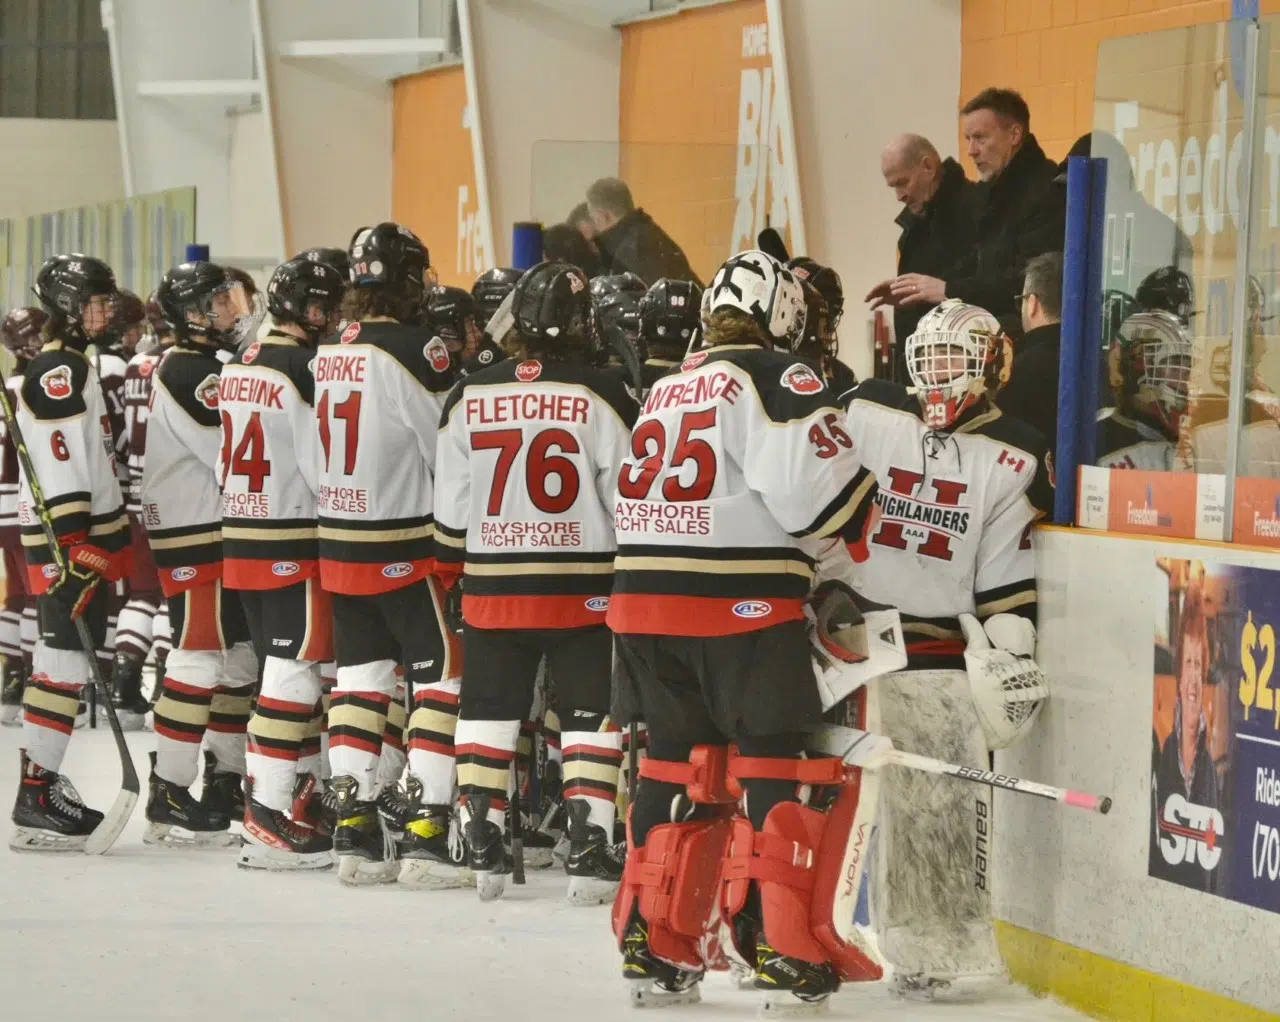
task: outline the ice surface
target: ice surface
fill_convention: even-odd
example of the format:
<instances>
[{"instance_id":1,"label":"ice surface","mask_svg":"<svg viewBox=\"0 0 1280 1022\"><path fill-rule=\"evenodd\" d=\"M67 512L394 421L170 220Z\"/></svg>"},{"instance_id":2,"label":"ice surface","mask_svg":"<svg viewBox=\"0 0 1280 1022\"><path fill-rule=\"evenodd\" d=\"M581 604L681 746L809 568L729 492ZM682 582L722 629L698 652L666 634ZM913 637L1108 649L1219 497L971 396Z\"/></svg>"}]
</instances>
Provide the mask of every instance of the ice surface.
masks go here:
<instances>
[{"instance_id":1,"label":"ice surface","mask_svg":"<svg viewBox=\"0 0 1280 1022\"><path fill-rule=\"evenodd\" d=\"M142 802L116 849L106 856L18 854L0 845L0 1018L8 1022L145 1022L230 1022L238 1018L288 1022L404 1020L581 1020L585 1022L656 1022L754 1018L755 994L732 989L724 976L704 982L703 1005L640 1013L628 1007L609 928L609 908L571 909L564 902L564 875L532 872L526 888L509 887L505 899L482 906L471 891L415 892L397 888L341 889L333 872L309 875L266 874L237 870L234 851L161 850L142 846ZM831 1004L831 1017L870 1022L1065 1022L1082 1016L1011 986L983 1003L932 1005L896 1001L879 985L844 991ZM89 804L105 809L117 790L118 764L109 731L75 733L64 769ZM17 784L20 729L0 729L0 792L6 817L0 824L8 840L7 812ZM147 733L130 737L145 789L146 755L155 738Z\"/></svg>"}]
</instances>

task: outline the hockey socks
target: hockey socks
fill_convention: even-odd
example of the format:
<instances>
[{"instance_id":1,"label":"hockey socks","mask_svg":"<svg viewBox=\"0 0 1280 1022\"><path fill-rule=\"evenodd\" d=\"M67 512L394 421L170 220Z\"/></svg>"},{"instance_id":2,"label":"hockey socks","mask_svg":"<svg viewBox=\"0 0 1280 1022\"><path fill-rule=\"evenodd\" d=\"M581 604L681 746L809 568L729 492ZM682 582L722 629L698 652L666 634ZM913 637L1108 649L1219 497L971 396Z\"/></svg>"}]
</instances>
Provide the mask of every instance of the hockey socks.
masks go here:
<instances>
[{"instance_id":1,"label":"hockey socks","mask_svg":"<svg viewBox=\"0 0 1280 1022\"><path fill-rule=\"evenodd\" d=\"M319 730L316 712L321 690L318 664L269 656L265 660L262 691L255 711L248 725L247 771L253 782L254 799L266 808L284 812L291 808L296 780L304 750L319 761Z\"/></svg>"},{"instance_id":2,"label":"hockey socks","mask_svg":"<svg viewBox=\"0 0 1280 1022\"><path fill-rule=\"evenodd\" d=\"M478 797L486 798L487 820L502 830L505 824L505 814L511 777L511 765L514 758L521 724L519 720L495 721L458 719L457 723L456 744L458 782L463 802L469 803Z\"/></svg>"},{"instance_id":3,"label":"hockey socks","mask_svg":"<svg viewBox=\"0 0 1280 1022\"><path fill-rule=\"evenodd\" d=\"M583 799L590 807L588 823L603 830L611 837L615 820L619 778L622 764L622 735L605 714L577 710L566 715L569 726L563 733L563 797L566 804L573 799Z\"/></svg>"},{"instance_id":4,"label":"hockey socks","mask_svg":"<svg viewBox=\"0 0 1280 1022\"><path fill-rule=\"evenodd\" d=\"M409 719L408 758L410 772L422 785L422 802L429 805L448 804L452 803L455 780L455 734L458 724L460 678L417 686L414 693L414 711Z\"/></svg>"}]
</instances>

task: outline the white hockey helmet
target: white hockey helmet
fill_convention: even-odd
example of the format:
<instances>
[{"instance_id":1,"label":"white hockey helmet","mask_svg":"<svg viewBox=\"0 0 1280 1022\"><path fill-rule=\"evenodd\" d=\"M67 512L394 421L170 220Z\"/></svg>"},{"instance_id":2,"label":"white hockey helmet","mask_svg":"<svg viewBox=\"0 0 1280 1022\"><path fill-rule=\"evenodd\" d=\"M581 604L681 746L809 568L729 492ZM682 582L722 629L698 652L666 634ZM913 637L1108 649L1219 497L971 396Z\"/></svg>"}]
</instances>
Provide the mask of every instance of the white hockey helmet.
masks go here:
<instances>
[{"instance_id":1,"label":"white hockey helmet","mask_svg":"<svg viewBox=\"0 0 1280 1022\"><path fill-rule=\"evenodd\" d=\"M1011 649L993 647L988 632L972 614L961 614L959 619L967 644L964 656L975 708L989 748L993 750L1008 747L1025 736L1032 726L1049 694L1047 678L1039 665L1028 655L1019 655ZM1008 643L1026 649L1024 641ZM1033 631L1031 623L1019 618ZM1005 619L1013 615L994 615Z\"/></svg>"},{"instance_id":2,"label":"white hockey helmet","mask_svg":"<svg viewBox=\"0 0 1280 1022\"><path fill-rule=\"evenodd\" d=\"M1178 436L1181 420L1188 407L1194 345L1187 329L1173 313L1158 311L1134 313L1123 322L1118 332L1120 371L1126 403L1161 422L1173 437Z\"/></svg>"},{"instance_id":3,"label":"white hockey helmet","mask_svg":"<svg viewBox=\"0 0 1280 1022\"><path fill-rule=\"evenodd\" d=\"M936 430L946 428L959 419L965 411L1008 379L1012 358L1011 346L995 317L984 309L955 299L948 299L927 313L906 341L905 354L909 376L921 404L925 423Z\"/></svg>"},{"instance_id":4,"label":"white hockey helmet","mask_svg":"<svg viewBox=\"0 0 1280 1022\"><path fill-rule=\"evenodd\" d=\"M806 305L802 284L792 271L763 251L749 250L734 255L722 265L703 294L702 317L704 324L714 312L726 309L735 309L751 316L764 331L782 347L792 351L802 338L806 319Z\"/></svg>"}]
</instances>

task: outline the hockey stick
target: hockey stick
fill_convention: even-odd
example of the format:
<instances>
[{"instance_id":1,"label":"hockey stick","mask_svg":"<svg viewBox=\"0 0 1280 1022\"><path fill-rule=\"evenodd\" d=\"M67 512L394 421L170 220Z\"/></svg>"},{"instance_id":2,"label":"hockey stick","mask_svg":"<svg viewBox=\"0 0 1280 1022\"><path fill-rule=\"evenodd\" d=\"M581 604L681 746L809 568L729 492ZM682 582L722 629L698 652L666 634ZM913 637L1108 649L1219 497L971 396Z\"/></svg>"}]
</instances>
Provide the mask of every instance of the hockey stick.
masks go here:
<instances>
[{"instance_id":1,"label":"hockey stick","mask_svg":"<svg viewBox=\"0 0 1280 1022\"><path fill-rule=\"evenodd\" d=\"M519 761L519 748L512 760L513 784L509 806L511 821L511 850L513 862L512 874L513 882L518 885L524 885L526 881L523 851L523 835L522 804L520 788Z\"/></svg>"},{"instance_id":2,"label":"hockey stick","mask_svg":"<svg viewBox=\"0 0 1280 1022\"><path fill-rule=\"evenodd\" d=\"M774 227L767 227L758 233L757 242L758 248L785 265L790 259L785 242L779 232Z\"/></svg>"},{"instance_id":3,"label":"hockey stick","mask_svg":"<svg viewBox=\"0 0 1280 1022\"><path fill-rule=\"evenodd\" d=\"M1105 796L1097 796L975 768L962 766L895 749L887 738L851 728L837 725L827 725L810 737L810 749L841 758L848 764L869 769L877 769L890 765L959 778L974 783L1035 796L1105 815L1112 808L1112 798Z\"/></svg>"},{"instance_id":4,"label":"hockey stick","mask_svg":"<svg viewBox=\"0 0 1280 1022\"><path fill-rule=\"evenodd\" d=\"M84 848L86 854L101 855L112 847L129 821L139 796L140 781L97 659L95 644L84 619L78 616L74 621L83 652L88 659L93 689L100 695L119 754L122 774L121 788L104 819L87 839ZM66 571L66 559L59 541L23 436L20 430L7 388L0 386L0 408L28 485L35 511L51 553L60 571Z\"/></svg>"}]
</instances>

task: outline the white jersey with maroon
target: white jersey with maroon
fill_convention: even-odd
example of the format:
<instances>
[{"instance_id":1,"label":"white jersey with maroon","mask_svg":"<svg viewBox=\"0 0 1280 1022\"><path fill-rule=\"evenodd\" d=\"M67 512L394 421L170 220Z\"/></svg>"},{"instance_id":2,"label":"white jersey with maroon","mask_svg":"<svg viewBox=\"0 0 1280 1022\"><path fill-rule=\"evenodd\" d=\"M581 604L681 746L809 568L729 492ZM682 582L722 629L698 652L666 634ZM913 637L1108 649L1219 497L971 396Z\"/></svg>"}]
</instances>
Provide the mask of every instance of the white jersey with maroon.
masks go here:
<instances>
[{"instance_id":1,"label":"white jersey with maroon","mask_svg":"<svg viewBox=\"0 0 1280 1022\"><path fill-rule=\"evenodd\" d=\"M16 528L18 524L19 480L19 464L16 449L10 438L6 421L0 416L0 528ZM10 377L6 382L11 406L17 409L23 380L22 374L18 373Z\"/></svg>"},{"instance_id":2,"label":"white jersey with maroon","mask_svg":"<svg viewBox=\"0 0 1280 1022\"><path fill-rule=\"evenodd\" d=\"M627 452L638 407L620 380L606 370L571 362L505 360L467 376L452 392L445 407L437 454L435 505L437 558L441 562L465 563L464 619L474 627L490 629L583 627L605 623L615 554L614 515L618 466Z\"/></svg>"},{"instance_id":3,"label":"white jersey with maroon","mask_svg":"<svg viewBox=\"0 0 1280 1022\"><path fill-rule=\"evenodd\" d=\"M147 425L154 374L164 352L157 350L135 354L126 367L123 389L124 419L124 458L128 475L128 488L125 494L128 510L135 515L141 515L141 484L145 452Z\"/></svg>"},{"instance_id":4,"label":"white jersey with maroon","mask_svg":"<svg viewBox=\"0 0 1280 1022\"><path fill-rule=\"evenodd\" d=\"M847 413L848 431L880 484L878 500L882 519L869 544L870 558L858 568L858 587L871 601L898 606L910 654L914 657L935 655L950 658L964 652L958 614L969 613L983 620L997 613L1010 613L1036 620L1035 566L1031 538L1031 525L1052 506L1052 485L1044 442L1037 430L989 405L974 410L948 431L936 431L922 422L920 401L899 384L869 379L854 389Z\"/></svg>"}]
</instances>

